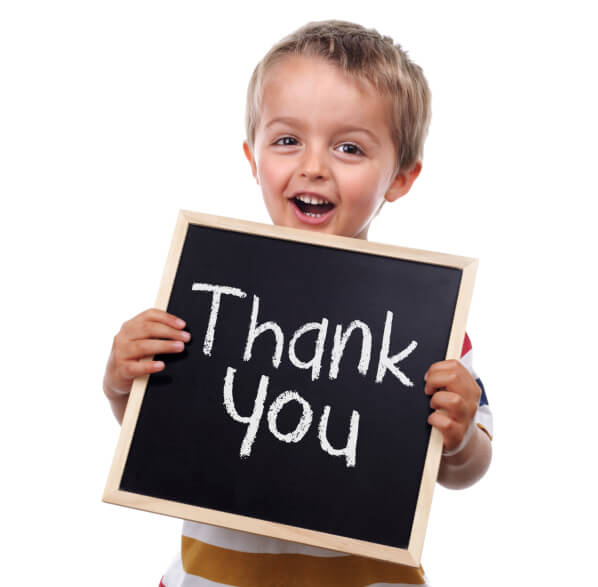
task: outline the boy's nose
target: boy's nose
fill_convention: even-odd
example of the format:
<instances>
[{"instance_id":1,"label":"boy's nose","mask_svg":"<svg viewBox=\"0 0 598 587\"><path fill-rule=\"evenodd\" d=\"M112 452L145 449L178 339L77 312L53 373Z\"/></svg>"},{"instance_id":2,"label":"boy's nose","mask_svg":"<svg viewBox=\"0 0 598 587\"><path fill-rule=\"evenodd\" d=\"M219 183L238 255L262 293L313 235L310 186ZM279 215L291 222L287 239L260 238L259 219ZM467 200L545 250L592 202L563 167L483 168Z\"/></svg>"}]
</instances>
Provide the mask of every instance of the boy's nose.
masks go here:
<instances>
[{"instance_id":1,"label":"boy's nose","mask_svg":"<svg viewBox=\"0 0 598 587\"><path fill-rule=\"evenodd\" d=\"M301 162L301 175L307 179L314 180L324 179L328 177L328 169L326 159L326 153L321 149L309 148L304 151L304 156Z\"/></svg>"}]
</instances>

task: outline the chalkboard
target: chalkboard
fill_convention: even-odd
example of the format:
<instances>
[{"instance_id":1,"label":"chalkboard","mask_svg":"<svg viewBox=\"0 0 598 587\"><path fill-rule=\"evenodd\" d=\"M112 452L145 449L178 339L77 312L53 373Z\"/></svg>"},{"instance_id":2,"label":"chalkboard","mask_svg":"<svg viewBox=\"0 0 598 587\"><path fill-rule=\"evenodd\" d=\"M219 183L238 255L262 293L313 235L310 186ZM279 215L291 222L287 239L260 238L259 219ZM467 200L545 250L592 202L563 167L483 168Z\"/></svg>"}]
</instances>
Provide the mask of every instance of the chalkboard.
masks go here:
<instances>
[{"instance_id":1,"label":"chalkboard","mask_svg":"<svg viewBox=\"0 0 598 587\"><path fill-rule=\"evenodd\" d=\"M476 266L473 259L388 246L311 232L256 224L181 211L156 306L185 319L192 339L182 354L164 356L165 371L135 381L105 493L104 501L410 565L418 565L441 452L441 436L427 424L430 400L424 393L424 374L433 362L459 357Z\"/></svg>"}]
</instances>

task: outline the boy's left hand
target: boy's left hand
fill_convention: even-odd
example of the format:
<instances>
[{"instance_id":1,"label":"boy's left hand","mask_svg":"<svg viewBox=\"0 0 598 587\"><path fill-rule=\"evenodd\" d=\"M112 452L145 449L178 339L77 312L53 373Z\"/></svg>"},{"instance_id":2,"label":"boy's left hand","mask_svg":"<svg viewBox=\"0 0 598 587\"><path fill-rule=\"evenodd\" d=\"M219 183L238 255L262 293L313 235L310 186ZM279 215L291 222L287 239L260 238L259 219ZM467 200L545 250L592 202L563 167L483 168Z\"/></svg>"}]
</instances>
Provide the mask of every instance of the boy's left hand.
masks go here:
<instances>
[{"instance_id":1,"label":"boy's left hand","mask_svg":"<svg viewBox=\"0 0 598 587\"><path fill-rule=\"evenodd\" d=\"M433 364L426 373L425 393L432 396L430 403L431 408L435 410L428 418L428 423L438 429L442 433L444 449L449 451L459 447L476 413L480 401L481 389L466 368L458 360L447 360Z\"/></svg>"}]
</instances>

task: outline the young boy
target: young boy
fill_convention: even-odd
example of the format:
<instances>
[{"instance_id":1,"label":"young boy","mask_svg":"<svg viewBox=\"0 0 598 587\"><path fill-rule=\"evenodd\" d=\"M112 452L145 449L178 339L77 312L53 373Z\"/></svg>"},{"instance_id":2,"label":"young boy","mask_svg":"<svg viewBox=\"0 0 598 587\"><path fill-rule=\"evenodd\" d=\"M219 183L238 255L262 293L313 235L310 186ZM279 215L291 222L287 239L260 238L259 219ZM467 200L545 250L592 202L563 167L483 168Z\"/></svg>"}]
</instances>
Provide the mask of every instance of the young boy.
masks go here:
<instances>
[{"instance_id":1,"label":"young boy","mask_svg":"<svg viewBox=\"0 0 598 587\"><path fill-rule=\"evenodd\" d=\"M421 157L429 119L429 91L422 72L390 38L350 23L332 21L308 24L274 46L256 68L249 85L247 104L247 142L242 146L274 224L366 239L370 223L386 202L394 202L408 192L421 170ZM423 569L402 566L191 522L185 522L180 555L162 580L163 587L191 587L213 585L273 586L304 585L315 586L426 585ZM443 433L444 452L438 481L447 487L464 488L481 478L491 462L491 418L480 383L471 369L471 346L466 336L461 361L443 361L430 366L426 376L425 393L431 396L429 423ZM179 353L190 339L182 319L152 308L125 323L115 338L105 374L104 391L118 420L122 420L133 378L163 370L165 363L148 359L155 354Z\"/></svg>"}]
</instances>

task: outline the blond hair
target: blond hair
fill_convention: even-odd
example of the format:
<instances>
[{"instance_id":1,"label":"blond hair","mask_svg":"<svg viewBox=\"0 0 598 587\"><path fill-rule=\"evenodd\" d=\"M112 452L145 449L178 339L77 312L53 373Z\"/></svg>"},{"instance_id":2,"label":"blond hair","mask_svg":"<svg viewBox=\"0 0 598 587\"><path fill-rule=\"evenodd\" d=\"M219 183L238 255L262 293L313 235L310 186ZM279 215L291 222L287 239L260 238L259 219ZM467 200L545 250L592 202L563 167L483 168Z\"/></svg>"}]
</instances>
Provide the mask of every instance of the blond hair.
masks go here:
<instances>
[{"instance_id":1,"label":"blond hair","mask_svg":"<svg viewBox=\"0 0 598 587\"><path fill-rule=\"evenodd\" d=\"M388 36L383 36L373 29L367 29L359 25L343 21L330 20L309 23L275 44L255 68L248 87L246 111L246 132L249 146L253 150L256 127L258 123L265 74L273 64L286 56L299 56L320 57L337 65L341 70L357 79L369 81L379 93L390 98L392 105L391 119L392 123L391 135L397 154L397 170L410 170L423 155L423 146L427 133L430 117L430 91L422 69L411 61L405 51Z\"/></svg>"}]
</instances>

